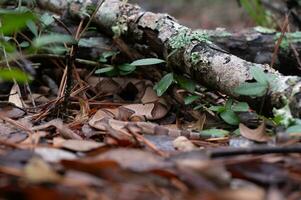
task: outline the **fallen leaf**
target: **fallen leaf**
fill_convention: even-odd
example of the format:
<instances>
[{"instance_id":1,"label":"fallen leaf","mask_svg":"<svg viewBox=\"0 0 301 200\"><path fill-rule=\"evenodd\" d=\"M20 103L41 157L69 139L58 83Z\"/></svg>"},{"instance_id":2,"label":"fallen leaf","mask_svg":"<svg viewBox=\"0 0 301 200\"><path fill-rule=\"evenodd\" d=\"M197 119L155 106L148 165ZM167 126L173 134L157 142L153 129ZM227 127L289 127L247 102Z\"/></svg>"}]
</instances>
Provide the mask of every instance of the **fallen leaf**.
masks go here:
<instances>
[{"instance_id":1,"label":"fallen leaf","mask_svg":"<svg viewBox=\"0 0 301 200\"><path fill-rule=\"evenodd\" d=\"M16 84L15 83L11 89L9 99L8 101L18 107L23 108L23 104L24 105L22 100L19 94L20 94L20 89L18 85Z\"/></svg>"},{"instance_id":2,"label":"fallen leaf","mask_svg":"<svg viewBox=\"0 0 301 200\"><path fill-rule=\"evenodd\" d=\"M173 141L173 145L175 148L176 149L180 151L191 151L195 149L197 149L197 147L189 140L185 137L184 136L180 136L178 137Z\"/></svg>"},{"instance_id":3,"label":"fallen leaf","mask_svg":"<svg viewBox=\"0 0 301 200\"><path fill-rule=\"evenodd\" d=\"M25 111L20 108L16 106L12 103L8 102L0 102L0 114L9 118L16 119L21 117L25 115Z\"/></svg>"},{"instance_id":4,"label":"fallen leaf","mask_svg":"<svg viewBox=\"0 0 301 200\"><path fill-rule=\"evenodd\" d=\"M69 160L76 159L77 157L76 155L70 152L64 150L52 148L42 147L36 147L34 150L34 152L42 157L45 161L50 162L57 162L64 159L65 160Z\"/></svg>"},{"instance_id":5,"label":"fallen leaf","mask_svg":"<svg viewBox=\"0 0 301 200\"><path fill-rule=\"evenodd\" d=\"M82 152L91 151L91 150L99 148L105 146L105 145L106 144L93 141L85 140L65 140L65 141L61 143L61 146L65 148L70 150Z\"/></svg>"},{"instance_id":6,"label":"fallen leaf","mask_svg":"<svg viewBox=\"0 0 301 200\"><path fill-rule=\"evenodd\" d=\"M63 121L60 119L54 119L44 124L37 126L36 126L31 129L32 131L36 131L49 128L50 127L55 127L62 136L67 139L78 139L78 140L82 139L81 137L71 130L68 126L64 125Z\"/></svg>"},{"instance_id":7,"label":"fallen leaf","mask_svg":"<svg viewBox=\"0 0 301 200\"><path fill-rule=\"evenodd\" d=\"M241 123L239 124L240 134L246 138L257 142L266 142L270 140L270 137L266 135L266 127L264 121L258 128L254 129L250 129L243 124Z\"/></svg>"},{"instance_id":8,"label":"fallen leaf","mask_svg":"<svg viewBox=\"0 0 301 200\"><path fill-rule=\"evenodd\" d=\"M56 173L50 166L49 164L48 164L40 158L35 157L34 156L24 168L24 176L26 179L28 181L32 183L53 183L57 182L61 180L61 176Z\"/></svg>"}]
</instances>

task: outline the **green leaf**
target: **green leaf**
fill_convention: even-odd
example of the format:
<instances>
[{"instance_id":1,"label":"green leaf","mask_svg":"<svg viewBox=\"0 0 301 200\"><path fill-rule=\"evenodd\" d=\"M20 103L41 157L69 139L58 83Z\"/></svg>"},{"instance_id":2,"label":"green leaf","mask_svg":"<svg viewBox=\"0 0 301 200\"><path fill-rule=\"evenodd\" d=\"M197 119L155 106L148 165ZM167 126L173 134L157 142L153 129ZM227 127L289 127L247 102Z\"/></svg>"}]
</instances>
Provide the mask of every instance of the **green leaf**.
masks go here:
<instances>
[{"instance_id":1,"label":"green leaf","mask_svg":"<svg viewBox=\"0 0 301 200\"><path fill-rule=\"evenodd\" d=\"M218 113L224 112L226 110L224 106L213 106L209 107L209 110L211 110Z\"/></svg>"},{"instance_id":2,"label":"green leaf","mask_svg":"<svg viewBox=\"0 0 301 200\"><path fill-rule=\"evenodd\" d=\"M244 83L234 89L234 93L235 93L239 95L252 96L257 96L259 97L265 95L266 92L268 88L268 85L259 83Z\"/></svg>"},{"instance_id":3,"label":"green leaf","mask_svg":"<svg viewBox=\"0 0 301 200\"><path fill-rule=\"evenodd\" d=\"M236 112L245 112L249 111L249 105L247 103L243 102L238 102L240 103L235 104L232 106L232 110Z\"/></svg>"},{"instance_id":4,"label":"green leaf","mask_svg":"<svg viewBox=\"0 0 301 200\"><path fill-rule=\"evenodd\" d=\"M192 93L193 92L195 91L196 85L194 81L190 79L188 79L182 76L177 75L176 77L175 75L175 78L177 82L180 86L181 87L186 90Z\"/></svg>"},{"instance_id":5,"label":"green leaf","mask_svg":"<svg viewBox=\"0 0 301 200\"><path fill-rule=\"evenodd\" d=\"M193 96L189 96L185 97L184 101L185 103L185 105L191 104L193 102L200 98L200 97L196 95L191 95Z\"/></svg>"},{"instance_id":6,"label":"green leaf","mask_svg":"<svg viewBox=\"0 0 301 200\"><path fill-rule=\"evenodd\" d=\"M258 67L250 67L252 68L250 70L251 74L256 81L264 85L268 85L269 84L268 77L264 72L262 68Z\"/></svg>"},{"instance_id":7,"label":"green leaf","mask_svg":"<svg viewBox=\"0 0 301 200\"><path fill-rule=\"evenodd\" d=\"M39 37L34 39L33 44L34 47L36 48L40 48L47 45L51 44L64 43L76 43L76 41L72 36L63 34L50 34L48 35L43 35Z\"/></svg>"},{"instance_id":8,"label":"green leaf","mask_svg":"<svg viewBox=\"0 0 301 200\"><path fill-rule=\"evenodd\" d=\"M46 28L48 26L50 25L54 22L53 15L51 15L48 13L44 13L40 18L40 20Z\"/></svg>"},{"instance_id":9,"label":"green leaf","mask_svg":"<svg viewBox=\"0 0 301 200\"><path fill-rule=\"evenodd\" d=\"M24 41L20 43L19 46L23 48L29 47L30 45L30 43L26 41Z\"/></svg>"},{"instance_id":10,"label":"green leaf","mask_svg":"<svg viewBox=\"0 0 301 200\"><path fill-rule=\"evenodd\" d=\"M301 133L301 125L295 125L290 127L285 131L288 133Z\"/></svg>"},{"instance_id":11,"label":"green leaf","mask_svg":"<svg viewBox=\"0 0 301 200\"><path fill-rule=\"evenodd\" d=\"M54 45L56 46L46 47L42 47L41 49L45 50L54 54L61 55L67 52L68 49L64 46L60 45Z\"/></svg>"},{"instance_id":12,"label":"green leaf","mask_svg":"<svg viewBox=\"0 0 301 200\"><path fill-rule=\"evenodd\" d=\"M100 62L104 63L108 61L107 59L110 57L111 57L118 54L118 52L112 51L106 51L102 53L99 59L99 63Z\"/></svg>"},{"instance_id":13,"label":"green leaf","mask_svg":"<svg viewBox=\"0 0 301 200\"><path fill-rule=\"evenodd\" d=\"M118 68L120 70L126 72L132 72L136 70L136 66L129 64L121 64L123 65L119 65Z\"/></svg>"},{"instance_id":14,"label":"green leaf","mask_svg":"<svg viewBox=\"0 0 301 200\"><path fill-rule=\"evenodd\" d=\"M94 74L100 74L112 71L114 70L114 67L113 66L109 66L104 68L98 69L94 72L96 73Z\"/></svg>"},{"instance_id":15,"label":"green leaf","mask_svg":"<svg viewBox=\"0 0 301 200\"><path fill-rule=\"evenodd\" d=\"M31 20L29 20L29 22L28 20L26 24L28 28L32 33L33 33L35 37L38 37L38 29L35 23Z\"/></svg>"},{"instance_id":16,"label":"green leaf","mask_svg":"<svg viewBox=\"0 0 301 200\"><path fill-rule=\"evenodd\" d=\"M233 104L233 100L232 99L228 99L225 104L225 109L227 110L231 110L232 104Z\"/></svg>"},{"instance_id":17,"label":"green leaf","mask_svg":"<svg viewBox=\"0 0 301 200\"><path fill-rule=\"evenodd\" d=\"M22 29L23 28L25 28L27 24L27 22L31 21L35 21L36 19L35 15L31 12L25 11L27 12L21 11L13 10L2 10L1 8L0 13L0 17L1 21L0 32L1 32L5 35L9 35Z\"/></svg>"},{"instance_id":18,"label":"green leaf","mask_svg":"<svg viewBox=\"0 0 301 200\"><path fill-rule=\"evenodd\" d=\"M30 81L31 77L29 76L25 73L19 69L17 68L13 68L10 70L6 68L2 68L4 69L0 69L0 79L4 81L13 81L15 79L17 82L22 83L26 83L26 82Z\"/></svg>"},{"instance_id":19,"label":"green leaf","mask_svg":"<svg viewBox=\"0 0 301 200\"><path fill-rule=\"evenodd\" d=\"M231 110L227 110L224 112L220 113L220 117L227 123L231 125L238 125L239 123L239 119L237 115Z\"/></svg>"},{"instance_id":20,"label":"green leaf","mask_svg":"<svg viewBox=\"0 0 301 200\"><path fill-rule=\"evenodd\" d=\"M213 138L216 138L225 137L229 135L229 131L224 130L220 129L207 129L209 130L205 130L201 131L201 136Z\"/></svg>"},{"instance_id":21,"label":"green leaf","mask_svg":"<svg viewBox=\"0 0 301 200\"><path fill-rule=\"evenodd\" d=\"M165 91L169 88L172 83L173 83L174 79L173 73L169 73L167 74L154 86L154 90L156 90L158 96L162 96Z\"/></svg>"},{"instance_id":22,"label":"green leaf","mask_svg":"<svg viewBox=\"0 0 301 200\"><path fill-rule=\"evenodd\" d=\"M140 59L135 61L131 63L131 65L138 66L154 65L157 64L164 63L165 61L160 59L154 58L148 58L144 59Z\"/></svg>"},{"instance_id":23,"label":"green leaf","mask_svg":"<svg viewBox=\"0 0 301 200\"><path fill-rule=\"evenodd\" d=\"M12 45L10 42L6 41L0 39L0 47L4 48L8 53L11 53L15 51L16 49L13 43Z\"/></svg>"}]
</instances>

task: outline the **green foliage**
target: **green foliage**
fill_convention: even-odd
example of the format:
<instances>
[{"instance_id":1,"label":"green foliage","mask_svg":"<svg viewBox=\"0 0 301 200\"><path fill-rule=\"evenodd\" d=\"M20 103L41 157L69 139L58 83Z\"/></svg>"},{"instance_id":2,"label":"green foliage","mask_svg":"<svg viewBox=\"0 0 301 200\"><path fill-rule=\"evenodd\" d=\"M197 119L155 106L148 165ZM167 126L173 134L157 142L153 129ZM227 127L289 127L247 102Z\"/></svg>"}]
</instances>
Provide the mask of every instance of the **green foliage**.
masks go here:
<instances>
[{"instance_id":1,"label":"green foliage","mask_svg":"<svg viewBox=\"0 0 301 200\"><path fill-rule=\"evenodd\" d=\"M185 97L184 101L185 105L189 105L190 104L200 98L198 97L200 96L194 95L189 96Z\"/></svg>"},{"instance_id":2,"label":"green foliage","mask_svg":"<svg viewBox=\"0 0 301 200\"><path fill-rule=\"evenodd\" d=\"M38 49L44 46L51 44L55 44L70 43L76 43L76 41L72 36L63 34L56 34L52 33L54 34L41 35L43 36L38 37L33 40L33 47L37 49Z\"/></svg>"},{"instance_id":3,"label":"green foliage","mask_svg":"<svg viewBox=\"0 0 301 200\"><path fill-rule=\"evenodd\" d=\"M229 135L229 131L224 130L220 129L207 129L209 130L205 130L201 131L201 136L206 137L212 138L216 138L225 137Z\"/></svg>"},{"instance_id":4,"label":"green foliage","mask_svg":"<svg viewBox=\"0 0 301 200\"><path fill-rule=\"evenodd\" d=\"M167 74L154 86L154 90L155 90L158 96L162 96L167 90L174 81L174 77L173 73L169 73Z\"/></svg>"},{"instance_id":5,"label":"green foliage","mask_svg":"<svg viewBox=\"0 0 301 200\"><path fill-rule=\"evenodd\" d=\"M31 12L27 10L5 10L1 9L0 12L0 22L1 20L0 32L7 36L19 31L27 26L28 23L32 22L32 23L36 20L36 16Z\"/></svg>"},{"instance_id":6,"label":"green foliage","mask_svg":"<svg viewBox=\"0 0 301 200\"><path fill-rule=\"evenodd\" d=\"M294 126L289 126L291 127L287 128L286 132L289 133L301 133L301 125L292 125Z\"/></svg>"},{"instance_id":7,"label":"green foliage","mask_svg":"<svg viewBox=\"0 0 301 200\"><path fill-rule=\"evenodd\" d=\"M233 100L229 99L224 106L211 106L209 109L213 111L218 113L223 120L227 123L231 125L238 125L239 123L239 119L236 113L234 112L245 112L249 110L249 107L247 103L243 102L239 102L235 104L234 105Z\"/></svg>"},{"instance_id":8,"label":"green foliage","mask_svg":"<svg viewBox=\"0 0 301 200\"><path fill-rule=\"evenodd\" d=\"M135 61L130 64L136 66L141 66L154 65L162 63L166 62L165 61L160 59L154 58L148 58L144 59L140 59Z\"/></svg>"},{"instance_id":9,"label":"green foliage","mask_svg":"<svg viewBox=\"0 0 301 200\"><path fill-rule=\"evenodd\" d=\"M109 72L114 70L114 66L106 66L108 67L101 68L96 70L95 73L96 74L100 74Z\"/></svg>"},{"instance_id":10,"label":"green foliage","mask_svg":"<svg viewBox=\"0 0 301 200\"><path fill-rule=\"evenodd\" d=\"M13 68L10 70L6 68L2 68L4 69L0 69L0 80L5 81L11 81L15 80L20 83L25 83L31 80L31 77L29 76L25 73L19 69L17 68Z\"/></svg>"},{"instance_id":11,"label":"green foliage","mask_svg":"<svg viewBox=\"0 0 301 200\"><path fill-rule=\"evenodd\" d=\"M196 83L194 81L183 76L178 75L174 75L175 80L178 85L182 88L188 91L189 92L193 93L194 92L196 87Z\"/></svg>"},{"instance_id":12,"label":"green foliage","mask_svg":"<svg viewBox=\"0 0 301 200\"><path fill-rule=\"evenodd\" d=\"M109 65L105 65L105 68L102 68L95 71L96 75L97 74L107 73L105 74L109 76L122 75L127 75L132 73L136 70L137 66L143 66L154 65L162 63L166 62L165 61L160 59L154 58L147 58L145 59L140 59L133 62L129 64L130 63L125 63L117 66ZM118 54L120 52L108 51L102 54L99 59L99 62L104 63L108 62L108 58Z\"/></svg>"},{"instance_id":13,"label":"green foliage","mask_svg":"<svg viewBox=\"0 0 301 200\"><path fill-rule=\"evenodd\" d=\"M295 31L297 32L286 33L282 39L280 46L282 50L288 50L291 43L300 43L301 41L301 32L299 31ZM282 38L282 33L277 33L275 36L275 41L276 43L281 36Z\"/></svg>"},{"instance_id":14,"label":"green foliage","mask_svg":"<svg viewBox=\"0 0 301 200\"><path fill-rule=\"evenodd\" d=\"M246 11L250 17L254 20L257 25L268 27L272 27L273 25L271 18L269 14L263 6L260 0L240 0L240 2L242 6Z\"/></svg>"},{"instance_id":15,"label":"green foliage","mask_svg":"<svg viewBox=\"0 0 301 200\"><path fill-rule=\"evenodd\" d=\"M103 52L99 58L99 62L104 63L108 62L108 58L109 58L118 54L120 52L110 51L106 51L104 52Z\"/></svg>"},{"instance_id":16,"label":"green foliage","mask_svg":"<svg viewBox=\"0 0 301 200\"><path fill-rule=\"evenodd\" d=\"M270 82L273 80L268 75L264 73L263 69L262 69L258 67L252 67L250 70L252 77L258 82L252 83L244 83L234 89L234 93L239 94L237 95L242 95L256 97L260 97L266 94L266 93L270 87Z\"/></svg>"}]
</instances>

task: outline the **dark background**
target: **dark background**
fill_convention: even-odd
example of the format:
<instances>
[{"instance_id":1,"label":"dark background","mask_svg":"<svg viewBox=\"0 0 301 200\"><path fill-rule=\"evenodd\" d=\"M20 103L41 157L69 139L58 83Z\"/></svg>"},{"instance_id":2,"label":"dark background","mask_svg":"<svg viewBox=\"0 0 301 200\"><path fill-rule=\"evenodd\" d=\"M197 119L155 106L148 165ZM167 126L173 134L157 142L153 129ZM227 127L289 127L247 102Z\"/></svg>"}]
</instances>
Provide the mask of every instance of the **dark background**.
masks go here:
<instances>
[{"instance_id":1,"label":"dark background","mask_svg":"<svg viewBox=\"0 0 301 200\"><path fill-rule=\"evenodd\" d=\"M192 28L204 28L213 29L217 27L226 27L232 30L239 30L246 27L254 26L254 24L247 14L243 9L239 7L236 0L130 0L129 2L138 4L146 10L148 11L159 12L167 13L175 17L183 24Z\"/></svg>"}]
</instances>

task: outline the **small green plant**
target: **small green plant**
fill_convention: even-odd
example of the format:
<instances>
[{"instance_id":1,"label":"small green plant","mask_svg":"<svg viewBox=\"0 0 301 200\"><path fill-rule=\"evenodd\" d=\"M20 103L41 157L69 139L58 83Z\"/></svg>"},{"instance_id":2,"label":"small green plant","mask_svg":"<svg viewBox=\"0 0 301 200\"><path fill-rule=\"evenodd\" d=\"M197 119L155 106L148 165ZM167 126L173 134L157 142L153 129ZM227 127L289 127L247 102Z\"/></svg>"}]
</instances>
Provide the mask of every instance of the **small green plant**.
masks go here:
<instances>
[{"instance_id":1,"label":"small green plant","mask_svg":"<svg viewBox=\"0 0 301 200\"><path fill-rule=\"evenodd\" d=\"M240 0L240 2L241 6L245 9L248 14L254 21L257 25L268 27L273 27L274 25L272 22L271 17L269 13L264 7L261 2L261 0Z\"/></svg>"},{"instance_id":2,"label":"small green plant","mask_svg":"<svg viewBox=\"0 0 301 200\"><path fill-rule=\"evenodd\" d=\"M222 106L211 106L209 109L213 111L218 113L221 118L227 123L231 125L238 125L240 121L236 113L237 112L247 112L249 109L249 107L247 103L243 102L241 102L234 104L232 99L230 99Z\"/></svg>"},{"instance_id":3,"label":"small green plant","mask_svg":"<svg viewBox=\"0 0 301 200\"><path fill-rule=\"evenodd\" d=\"M193 93L195 90L196 86L195 82L183 76L178 75L173 73L167 73L154 87L155 91L156 91L158 96L162 96L173 83L175 83L179 85L182 88L189 92ZM187 101L189 101L188 99Z\"/></svg>"},{"instance_id":4,"label":"small green plant","mask_svg":"<svg viewBox=\"0 0 301 200\"><path fill-rule=\"evenodd\" d=\"M109 76L123 75L127 75L133 73L136 69L137 67L142 66L154 65L162 63L166 62L165 61L160 59L154 58L148 58L144 59L140 59L135 61L131 63L126 63L116 66L105 64L103 65L106 67L102 68L101 68L95 71L95 74L100 74L104 73ZM104 52L99 59L99 62L104 63L108 62L108 58L118 54L118 52L108 51L109 52Z\"/></svg>"},{"instance_id":5,"label":"small green plant","mask_svg":"<svg viewBox=\"0 0 301 200\"><path fill-rule=\"evenodd\" d=\"M238 94L239 95L249 96L256 97L260 97L265 95L271 86L270 82L272 81L273 77L271 77L264 73L263 69L262 69L258 67L252 67L250 70L252 76L256 81L257 82L248 83L244 83L238 86L238 87L234 89L234 93Z\"/></svg>"}]
</instances>

